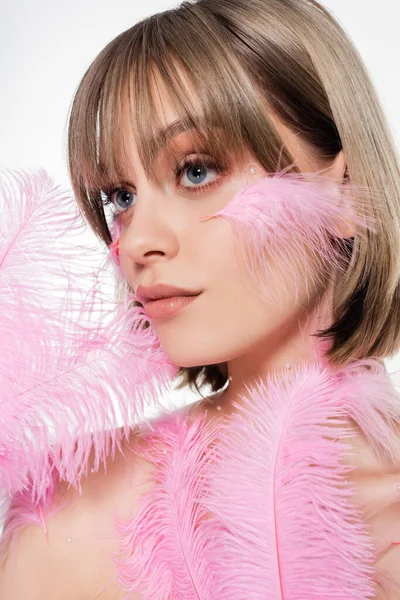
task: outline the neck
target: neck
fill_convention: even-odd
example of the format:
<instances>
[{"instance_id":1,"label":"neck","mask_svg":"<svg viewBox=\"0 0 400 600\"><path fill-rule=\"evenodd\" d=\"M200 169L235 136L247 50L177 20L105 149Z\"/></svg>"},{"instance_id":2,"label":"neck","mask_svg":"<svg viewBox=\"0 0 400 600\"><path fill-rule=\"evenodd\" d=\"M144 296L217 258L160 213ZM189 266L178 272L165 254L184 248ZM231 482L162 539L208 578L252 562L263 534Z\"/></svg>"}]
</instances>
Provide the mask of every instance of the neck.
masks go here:
<instances>
[{"instance_id":1,"label":"neck","mask_svg":"<svg viewBox=\"0 0 400 600\"><path fill-rule=\"evenodd\" d=\"M317 361L323 360L319 348L321 341L313 335L321 328L324 320L321 315L325 314L326 304L321 302L312 312L303 309L298 311L291 320L277 330L272 332L262 343L245 354L231 360L227 364L229 383L227 387L216 396L220 415L231 414L237 410L233 403L240 406L242 402L241 395L248 395L247 388L255 385L260 379L268 386L268 377L280 378L287 377L295 367Z\"/></svg>"}]
</instances>

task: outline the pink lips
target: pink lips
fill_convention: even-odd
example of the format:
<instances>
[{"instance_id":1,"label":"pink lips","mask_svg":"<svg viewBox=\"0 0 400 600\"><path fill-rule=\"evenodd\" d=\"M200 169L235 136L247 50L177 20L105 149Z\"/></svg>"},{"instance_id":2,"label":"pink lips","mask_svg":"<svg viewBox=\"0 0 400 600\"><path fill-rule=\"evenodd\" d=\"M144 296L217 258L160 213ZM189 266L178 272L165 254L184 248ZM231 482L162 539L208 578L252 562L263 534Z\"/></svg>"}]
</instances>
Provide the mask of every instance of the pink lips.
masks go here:
<instances>
[{"instance_id":1,"label":"pink lips","mask_svg":"<svg viewBox=\"0 0 400 600\"><path fill-rule=\"evenodd\" d=\"M140 302L144 305L144 309L149 318L156 319L166 318L176 314L182 310L200 294L202 290L189 290L163 283L159 283L151 286L143 286L139 285L136 291L136 296Z\"/></svg>"},{"instance_id":2,"label":"pink lips","mask_svg":"<svg viewBox=\"0 0 400 600\"><path fill-rule=\"evenodd\" d=\"M149 318L154 319L158 319L170 317L183 310L186 306L197 298L197 295L192 295L190 296L176 296L147 301L144 305L144 309Z\"/></svg>"}]
</instances>

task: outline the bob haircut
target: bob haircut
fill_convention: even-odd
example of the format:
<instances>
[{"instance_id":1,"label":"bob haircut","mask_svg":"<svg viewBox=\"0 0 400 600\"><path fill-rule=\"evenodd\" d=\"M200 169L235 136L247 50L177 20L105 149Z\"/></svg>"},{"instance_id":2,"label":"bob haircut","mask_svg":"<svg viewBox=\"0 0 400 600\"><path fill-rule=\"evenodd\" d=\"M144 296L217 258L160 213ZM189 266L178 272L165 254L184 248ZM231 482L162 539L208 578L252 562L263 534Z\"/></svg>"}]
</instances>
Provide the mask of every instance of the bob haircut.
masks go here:
<instances>
[{"instance_id":1,"label":"bob haircut","mask_svg":"<svg viewBox=\"0 0 400 600\"><path fill-rule=\"evenodd\" d=\"M156 178L152 164L160 145L165 142L161 133L151 90L157 74L165 85L196 148L219 157L227 154L226 148L249 149L268 173L280 169L299 171L268 114L269 110L311 146L317 157L330 162L343 147L347 161L346 179L369 190L364 199L376 223L375 231L350 239L351 247L345 271L335 278L333 291L332 324L314 335L331 340L326 356L332 364L341 365L358 358L372 356L381 360L398 351L400 316L399 287L400 170L394 143L382 109L363 62L349 37L326 8L314 0L186 0L177 7L142 20L110 42L98 55L86 72L76 92L71 108L68 136L68 164L73 190L85 216L98 236L108 245L112 241L104 210L102 192L121 178L121 128L126 127L121 118L121 98L128 99L130 125L145 172L151 180ZM214 392L226 383L226 364L180 368L181 384L177 387L209 384ZM185 83L188 79L196 91L202 114L195 114L185 91Z\"/></svg>"}]
</instances>

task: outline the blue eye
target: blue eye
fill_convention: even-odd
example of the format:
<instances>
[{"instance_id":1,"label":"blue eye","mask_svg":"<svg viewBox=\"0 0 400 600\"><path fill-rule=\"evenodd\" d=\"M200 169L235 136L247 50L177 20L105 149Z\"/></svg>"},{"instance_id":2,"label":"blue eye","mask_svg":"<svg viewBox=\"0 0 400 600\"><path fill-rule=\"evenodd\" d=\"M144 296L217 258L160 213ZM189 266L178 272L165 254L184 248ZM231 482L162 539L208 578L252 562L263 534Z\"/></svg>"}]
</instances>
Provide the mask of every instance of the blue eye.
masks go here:
<instances>
[{"instance_id":1,"label":"blue eye","mask_svg":"<svg viewBox=\"0 0 400 600\"><path fill-rule=\"evenodd\" d=\"M180 187L190 189L193 191L198 191L194 188L200 189L204 189L216 182L217 176L219 174L223 171L223 168L218 165L213 161L208 159L186 159L184 163L176 168L175 174L181 183Z\"/></svg>"},{"instance_id":2,"label":"blue eye","mask_svg":"<svg viewBox=\"0 0 400 600\"><path fill-rule=\"evenodd\" d=\"M118 212L123 212L132 206L136 201L136 194L127 191L122 189L118 189L113 191L110 196L110 201L115 207Z\"/></svg>"},{"instance_id":3,"label":"blue eye","mask_svg":"<svg viewBox=\"0 0 400 600\"><path fill-rule=\"evenodd\" d=\"M207 171L208 171L207 167L201 164L193 164L187 169L186 173L189 180L190 181L195 184L198 183L202 183L206 177L207 175Z\"/></svg>"}]
</instances>

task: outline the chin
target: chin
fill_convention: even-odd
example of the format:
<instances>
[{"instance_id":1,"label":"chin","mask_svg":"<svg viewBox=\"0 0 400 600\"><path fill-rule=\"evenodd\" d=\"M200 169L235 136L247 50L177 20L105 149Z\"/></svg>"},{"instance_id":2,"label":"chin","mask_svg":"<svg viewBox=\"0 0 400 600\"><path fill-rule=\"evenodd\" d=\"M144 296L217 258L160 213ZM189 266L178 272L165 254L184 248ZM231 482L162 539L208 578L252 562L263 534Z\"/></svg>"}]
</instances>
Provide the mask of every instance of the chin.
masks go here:
<instances>
[{"instance_id":1,"label":"chin","mask_svg":"<svg viewBox=\"0 0 400 600\"><path fill-rule=\"evenodd\" d=\"M236 335L232 335L232 328L227 326L215 328L210 326L205 319L200 318L192 319L182 320L160 324L155 324L154 328L162 349L170 361L175 365L186 368L210 365L223 363L242 354L249 344L240 343Z\"/></svg>"},{"instance_id":2,"label":"chin","mask_svg":"<svg viewBox=\"0 0 400 600\"><path fill-rule=\"evenodd\" d=\"M209 351L199 352L199 348L192 348L186 352L182 352L182 347L179 352L176 349L169 351L170 349L162 347L169 360L175 365L179 367L189 368L190 367L204 367L208 365L224 364L229 358L223 354Z\"/></svg>"},{"instance_id":3,"label":"chin","mask_svg":"<svg viewBox=\"0 0 400 600\"><path fill-rule=\"evenodd\" d=\"M185 368L203 366L225 362L226 358L215 352L211 352L209 350L199 351L201 350L194 342L188 346L181 344L178 349L176 344L165 344L161 343L161 347L170 361L177 366Z\"/></svg>"}]
</instances>

